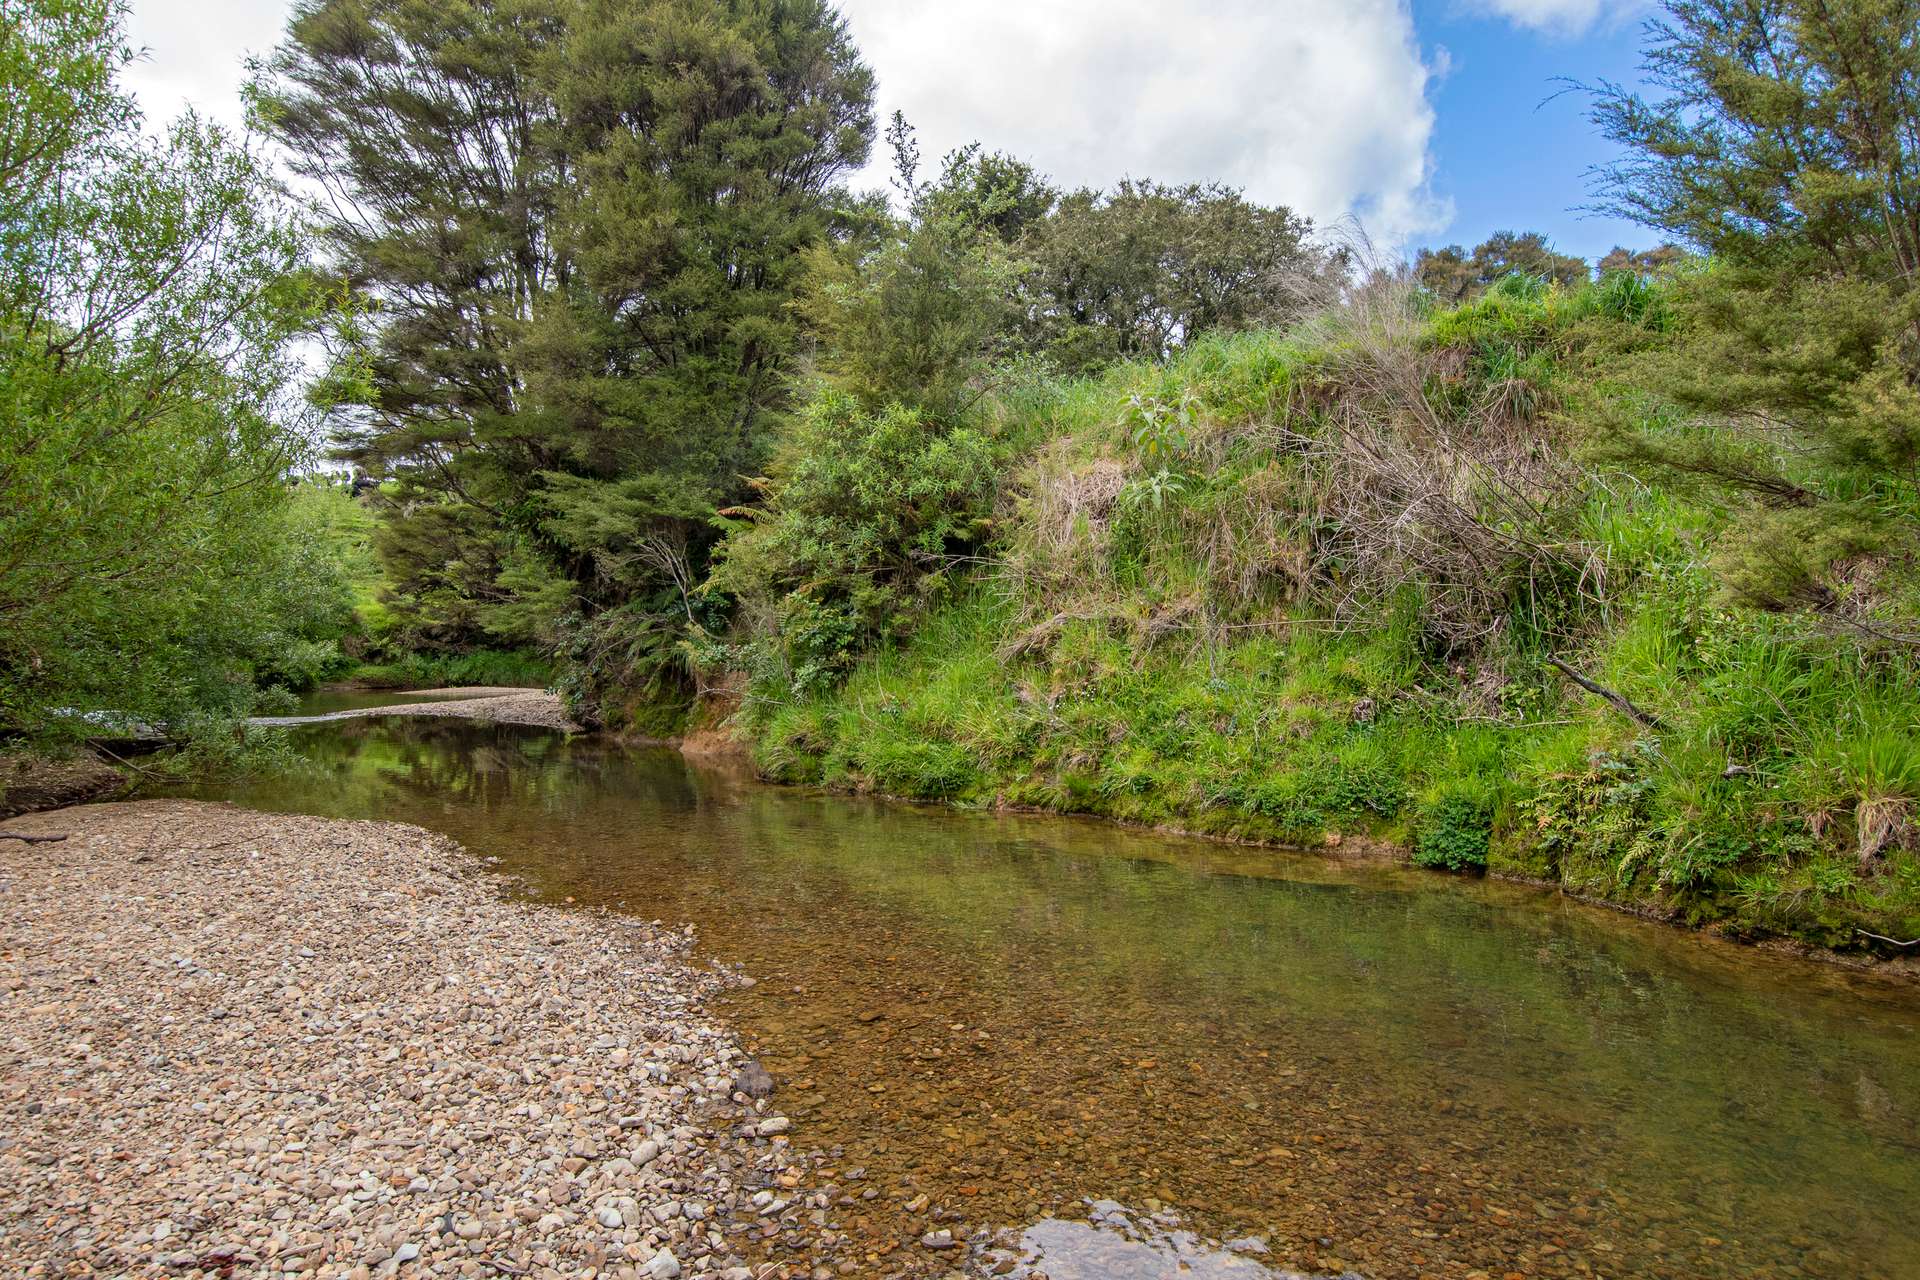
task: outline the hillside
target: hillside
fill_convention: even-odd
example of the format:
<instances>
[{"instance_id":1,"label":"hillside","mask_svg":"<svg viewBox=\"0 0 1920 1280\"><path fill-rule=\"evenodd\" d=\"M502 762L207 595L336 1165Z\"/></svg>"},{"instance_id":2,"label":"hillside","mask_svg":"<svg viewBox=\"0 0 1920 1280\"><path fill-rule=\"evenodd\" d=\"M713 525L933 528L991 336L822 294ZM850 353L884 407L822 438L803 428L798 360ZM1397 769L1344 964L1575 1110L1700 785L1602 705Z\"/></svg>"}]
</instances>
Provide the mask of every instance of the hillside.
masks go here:
<instances>
[{"instance_id":1,"label":"hillside","mask_svg":"<svg viewBox=\"0 0 1920 1280\"><path fill-rule=\"evenodd\" d=\"M1004 383L971 425L886 458L844 455L908 488L966 433L995 460L990 494L947 485L952 511L922 526L985 531L965 549L812 580L760 608L768 630L725 653L746 696L737 717L769 777L907 797L1085 813L1240 838L1322 846L1355 834L1397 842L1430 866L1541 878L1615 903L1843 948L1920 935L1920 862L1910 845L1920 779L1919 700L1909 659L1808 617L1741 606L1722 582L1738 511L1611 463L1602 424L1634 401L1602 373L1661 341L1667 317L1659 288L1619 277L1568 291L1516 279L1463 308L1430 312L1405 288L1379 286L1292 331L1202 340L1166 365L1126 364L1093 379ZM736 541L775 544L795 527L866 530L847 504L862 484L809 488L790 476L774 518ZM862 651L863 624L883 638ZM1637 423L1656 444L1665 425Z\"/></svg>"}]
</instances>

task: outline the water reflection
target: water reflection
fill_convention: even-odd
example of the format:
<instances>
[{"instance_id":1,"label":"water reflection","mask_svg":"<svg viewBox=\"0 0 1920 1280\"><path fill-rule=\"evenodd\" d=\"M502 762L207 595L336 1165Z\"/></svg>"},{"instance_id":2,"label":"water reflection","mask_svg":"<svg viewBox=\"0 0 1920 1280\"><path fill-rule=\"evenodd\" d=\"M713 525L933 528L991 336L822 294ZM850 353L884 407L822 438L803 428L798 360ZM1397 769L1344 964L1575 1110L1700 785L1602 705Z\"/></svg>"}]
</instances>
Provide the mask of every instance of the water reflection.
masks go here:
<instances>
[{"instance_id":1,"label":"water reflection","mask_svg":"<svg viewBox=\"0 0 1920 1280\"><path fill-rule=\"evenodd\" d=\"M1824 968L1738 951L1522 889L1161 837L1068 820L924 810L772 789L662 753L458 721L349 721L302 732L311 772L220 794L263 808L413 821L445 832L525 877L534 892L698 923L709 949L762 979L732 1010L773 1071L806 1140L840 1147L885 1193L859 1214L874 1237L916 1240L933 1208L987 1227L1025 1223L1086 1197L1168 1205L1210 1236L1264 1235L1271 1268L1395 1275L1913 1276L1920 1229L1909 1210L1920 1184L1920 994Z\"/></svg>"}]
</instances>

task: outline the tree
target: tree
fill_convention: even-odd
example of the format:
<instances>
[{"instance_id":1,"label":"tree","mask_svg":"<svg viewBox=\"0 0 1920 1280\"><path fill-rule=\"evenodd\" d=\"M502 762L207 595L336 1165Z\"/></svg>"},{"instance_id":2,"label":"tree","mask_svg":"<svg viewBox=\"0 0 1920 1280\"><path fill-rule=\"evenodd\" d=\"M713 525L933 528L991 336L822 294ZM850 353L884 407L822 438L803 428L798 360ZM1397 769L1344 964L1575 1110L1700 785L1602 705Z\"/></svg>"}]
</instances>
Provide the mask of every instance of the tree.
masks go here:
<instances>
[{"instance_id":1,"label":"tree","mask_svg":"<svg viewBox=\"0 0 1920 1280\"><path fill-rule=\"evenodd\" d=\"M348 457L395 481L392 494L427 537L383 539L396 578L424 582L455 540L471 581L438 583L474 600L466 629L487 626L490 592L515 601L521 584L594 611L677 594L676 578L650 551L665 542L698 560L708 537L706 519L758 465L785 399L800 251L831 233L845 175L865 161L871 133L871 74L857 61L843 22L822 0L647 0L468 0L429 6L394 0L305 0L256 88L264 119L292 154L296 170L331 196L324 222L335 268L354 285L367 313L338 351L352 395L336 406L334 422ZM530 558L576 584L570 592L527 570ZM455 509L425 518L430 503Z\"/></svg>"},{"instance_id":2,"label":"tree","mask_svg":"<svg viewBox=\"0 0 1920 1280\"><path fill-rule=\"evenodd\" d=\"M1249 203L1239 191L1213 184L1173 186L1127 179L1105 195L1085 188L1060 198L1049 216L1033 224L1020 249L1034 263L1027 285L1032 336L1069 368L1079 369L1128 358L1161 359L1203 331L1278 326L1300 314L1302 277L1320 276L1334 266L1334 257L1311 243L1311 222L1286 209Z\"/></svg>"},{"instance_id":3,"label":"tree","mask_svg":"<svg viewBox=\"0 0 1920 1280\"><path fill-rule=\"evenodd\" d=\"M1622 455L1709 487L1739 507L1741 536L1727 541L1719 563L1734 598L1772 609L1807 609L1872 634L1920 644L1913 603L1920 455L1920 146L1920 5L1908 0L1671 0L1652 33L1645 62L1655 98L1603 84L1594 93L1594 120L1627 154L1599 175L1603 206L1705 251L1711 265L1684 276L1672 299L1679 341L1641 360L1633 374L1686 415L1677 427L1645 426L1626 415L1611 424Z\"/></svg>"},{"instance_id":4,"label":"tree","mask_svg":"<svg viewBox=\"0 0 1920 1280\"><path fill-rule=\"evenodd\" d=\"M337 625L346 597L336 575L298 534L285 483L309 445L299 405L288 392L297 364L294 343L309 321L301 285L302 237L265 163L218 128L187 115L157 141L141 134L139 113L116 79L132 55L123 38L125 8L112 0L0 0L0 449L0 731L55 736L85 731L70 710L106 707L174 724L244 712L303 636Z\"/></svg>"},{"instance_id":5,"label":"tree","mask_svg":"<svg viewBox=\"0 0 1920 1280\"><path fill-rule=\"evenodd\" d=\"M1693 257L1682 246L1668 242L1648 250L1632 251L1617 245L1597 262L1596 271L1602 277L1623 272L1648 279L1669 275Z\"/></svg>"},{"instance_id":6,"label":"tree","mask_svg":"<svg viewBox=\"0 0 1920 1280\"><path fill-rule=\"evenodd\" d=\"M946 157L939 180L925 185L917 178L918 152L905 119L896 111L888 135L895 159L894 185L909 201L905 220L884 218L865 235L808 250L798 309L815 343L814 373L873 411L889 405L907 406L936 422L952 424L977 397L991 362L1014 346L1019 284L1024 268L1009 245L1046 213L1053 195L1029 165L968 146Z\"/></svg>"},{"instance_id":7,"label":"tree","mask_svg":"<svg viewBox=\"0 0 1920 1280\"><path fill-rule=\"evenodd\" d=\"M1472 299L1508 275L1519 274L1568 287L1587 281L1591 274L1587 263L1578 257L1557 253L1541 233L1500 231L1475 247L1471 254L1458 245L1420 251L1415 262L1415 277L1442 305L1455 306Z\"/></svg>"}]
</instances>

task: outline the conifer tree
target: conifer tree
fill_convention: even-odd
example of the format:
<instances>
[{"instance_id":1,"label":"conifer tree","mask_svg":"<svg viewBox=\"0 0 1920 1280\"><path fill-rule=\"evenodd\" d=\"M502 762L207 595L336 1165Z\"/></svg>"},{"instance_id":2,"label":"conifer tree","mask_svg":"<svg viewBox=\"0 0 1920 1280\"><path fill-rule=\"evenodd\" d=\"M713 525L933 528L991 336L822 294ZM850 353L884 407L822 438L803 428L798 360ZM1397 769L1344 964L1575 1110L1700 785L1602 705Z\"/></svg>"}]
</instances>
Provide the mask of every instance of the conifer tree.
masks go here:
<instances>
[{"instance_id":1,"label":"conifer tree","mask_svg":"<svg viewBox=\"0 0 1920 1280\"><path fill-rule=\"evenodd\" d=\"M1813 610L1872 634L1920 644L1914 605L1914 558L1920 551L1920 287L1920 3L1907 0L1669 0L1663 17L1651 24L1646 66L1656 97L1602 84L1595 97L1594 119L1627 155L1600 175L1604 205L1711 255L1708 267L1684 273L1674 301L1679 341L1644 359L1633 373L1688 415L1685 424L1648 430L1626 416L1614 425L1620 452L1711 487L1739 505L1744 535L1728 545L1721 565L1733 596L1764 607Z\"/></svg>"},{"instance_id":2,"label":"conifer tree","mask_svg":"<svg viewBox=\"0 0 1920 1280\"><path fill-rule=\"evenodd\" d=\"M573 598L590 613L631 604L667 609L701 550L707 517L757 464L785 394L781 373L795 346L792 301L800 251L828 235L845 176L864 161L870 144L872 79L825 0L454 0L425 6L397 0L304 0L255 88L262 114L302 177L319 187L334 267L358 290L364 317L344 335L335 422L347 456L389 480L395 506L381 542L396 581L454 581L414 554L465 566L459 589L479 610L438 609L459 628L487 624L488 599Z\"/></svg>"}]
</instances>

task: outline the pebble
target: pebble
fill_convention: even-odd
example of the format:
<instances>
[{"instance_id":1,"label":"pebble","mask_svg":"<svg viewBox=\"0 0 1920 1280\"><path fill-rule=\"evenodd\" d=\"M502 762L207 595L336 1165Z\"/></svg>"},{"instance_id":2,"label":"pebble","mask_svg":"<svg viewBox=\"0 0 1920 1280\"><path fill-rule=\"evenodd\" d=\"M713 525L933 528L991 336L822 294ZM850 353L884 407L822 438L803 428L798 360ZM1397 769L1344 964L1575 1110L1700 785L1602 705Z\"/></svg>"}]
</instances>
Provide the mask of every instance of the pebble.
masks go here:
<instances>
[{"instance_id":1,"label":"pebble","mask_svg":"<svg viewBox=\"0 0 1920 1280\"><path fill-rule=\"evenodd\" d=\"M732 1098L749 1058L708 1003L739 979L690 962L691 930L511 899L479 863L446 838L405 825L264 814L194 801L144 801L31 814L8 829L68 833L64 843L0 842L0 1080L10 1118L0 1139L0 1275L299 1276L322 1280L403 1280L416 1276L755 1280L742 1226L764 1222L802 1274L846 1259L829 1218L802 1196L749 1203L751 1192L793 1172L784 1116L764 1117Z\"/></svg>"}]
</instances>

